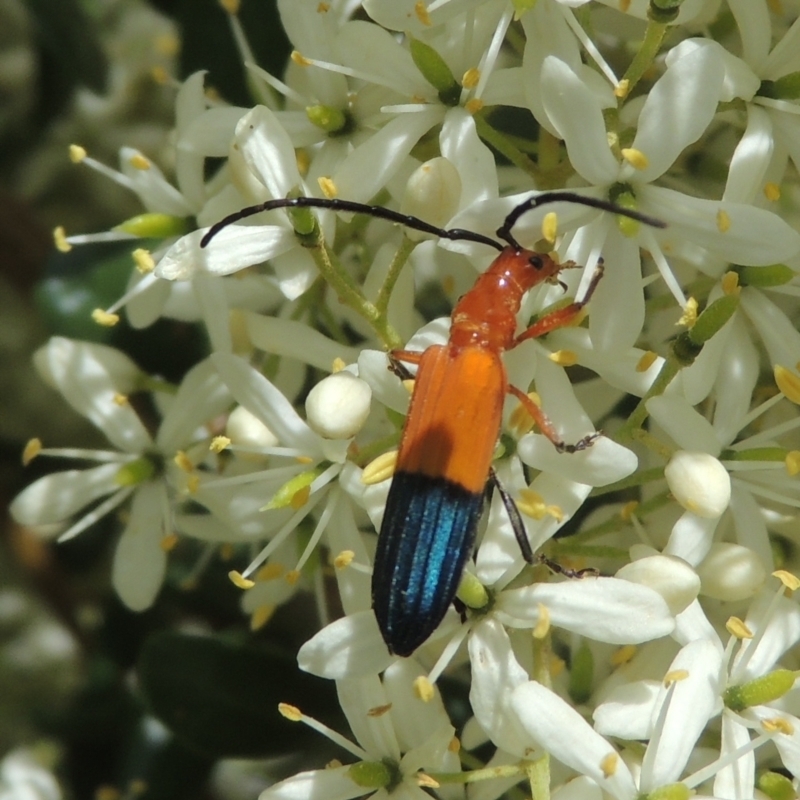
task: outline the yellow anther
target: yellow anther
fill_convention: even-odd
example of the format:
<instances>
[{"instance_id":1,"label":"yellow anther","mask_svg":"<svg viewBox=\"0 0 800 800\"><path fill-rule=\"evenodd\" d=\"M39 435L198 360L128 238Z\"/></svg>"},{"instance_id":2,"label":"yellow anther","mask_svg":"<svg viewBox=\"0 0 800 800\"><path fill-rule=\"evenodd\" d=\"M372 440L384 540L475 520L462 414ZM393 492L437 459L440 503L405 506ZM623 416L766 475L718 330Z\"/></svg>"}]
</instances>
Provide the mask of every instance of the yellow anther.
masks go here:
<instances>
[{"instance_id":1,"label":"yellow anther","mask_svg":"<svg viewBox=\"0 0 800 800\"><path fill-rule=\"evenodd\" d=\"M637 372L642 373L646 372L656 361L658 357L655 351L649 350L644 352L637 363L635 368Z\"/></svg>"},{"instance_id":2,"label":"yellow anther","mask_svg":"<svg viewBox=\"0 0 800 800\"><path fill-rule=\"evenodd\" d=\"M177 55L180 51L181 43L180 38L172 34L159 35L155 40L154 45L155 49L159 54L170 57Z\"/></svg>"},{"instance_id":3,"label":"yellow anther","mask_svg":"<svg viewBox=\"0 0 800 800\"><path fill-rule=\"evenodd\" d=\"M79 145L71 144L69 147L69 158L73 163L77 164L83 161L87 156L87 152L85 148Z\"/></svg>"},{"instance_id":4,"label":"yellow anther","mask_svg":"<svg viewBox=\"0 0 800 800\"><path fill-rule=\"evenodd\" d=\"M294 722L298 722L302 720L302 712L296 706L285 703L280 703L278 706L279 713L287 719Z\"/></svg>"},{"instance_id":5,"label":"yellow anther","mask_svg":"<svg viewBox=\"0 0 800 800\"><path fill-rule=\"evenodd\" d=\"M306 58L298 51L294 49L290 56L291 60L297 65L303 67L307 67L311 65L311 62Z\"/></svg>"},{"instance_id":6,"label":"yellow anther","mask_svg":"<svg viewBox=\"0 0 800 800\"><path fill-rule=\"evenodd\" d=\"M412 395L414 390L415 384L415 378L409 378L408 379L404 379L401 383L408 393L410 395Z\"/></svg>"},{"instance_id":7,"label":"yellow anther","mask_svg":"<svg viewBox=\"0 0 800 800\"><path fill-rule=\"evenodd\" d=\"M343 550L334 558L333 563L335 569L339 570L347 568L353 561L355 557L354 551L350 550Z\"/></svg>"},{"instance_id":8,"label":"yellow anther","mask_svg":"<svg viewBox=\"0 0 800 800\"><path fill-rule=\"evenodd\" d=\"M484 102L479 98L472 98L465 103L464 108L471 116L481 111L484 106Z\"/></svg>"},{"instance_id":9,"label":"yellow anther","mask_svg":"<svg viewBox=\"0 0 800 800\"><path fill-rule=\"evenodd\" d=\"M632 500L625 504L620 511L619 514L623 522L630 523L635 514L635 512L639 504L639 501Z\"/></svg>"},{"instance_id":10,"label":"yellow anther","mask_svg":"<svg viewBox=\"0 0 800 800\"><path fill-rule=\"evenodd\" d=\"M329 3L325 2L320 2L317 7L317 13L327 13L330 9Z\"/></svg>"},{"instance_id":11,"label":"yellow anther","mask_svg":"<svg viewBox=\"0 0 800 800\"><path fill-rule=\"evenodd\" d=\"M178 542L178 535L173 533L163 536L159 543L161 550L165 552L169 552L174 549Z\"/></svg>"},{"instance_id":12,"label":"yellow anther","mask_svg":"<svg viewBox=\"0 0 800 800\"><path fill-rule=\"evenodd\" d=\"M72 246L67 239L65 230L63 226L57 226L53 231L53 238L56 249L60 252L65 253L70 252Z\"/></svg>"},{"instance_id":13,"label":"yellow anther","mask_svg":"<svg viewBox=\"0 0 800 800\"><path fill-rule=\"evenodd\" d=\"M610 664L614 667L618 667L630 662L637 653L638 649L635 645L629 644L619 648L611 655Z\"/></svg>"},{"instance_id":14,"label":"yellow anther","mask_svg":"<svg viewBox=\"0 0 800 800\"><path fill-rule=\"evenodd\" d=\"M748 639L752 639L754 634L749 628L743 620L735 616L730 616L726 622L726 629L731 635L740 640Z\"/></svg>"},{"instance_id":15,"label":"yellow anther","mask_svg":"<svg viewBox=\"0 0 800 800\"><path fill-rule=\"evenodd\" d=\"M558 218L556 212L551 211L544 216L541 229L543 238L551 245L555 243L558 229Z\"/></svg>"},{"instance_id":16,"label":"yellow anther","mask_svg":"<svg viewBox=\"0 0 800 800\"><path fill-rule=\"evenodd\" d=\"M142 274L147 274L153 271L155 267L155 262L149 250L142 248L137 248L131 253L137 270Z\"/></svg>"},{"instance_id":17,"label":"yellow anther","mask_svg":"<svg viewBox=\"0 0 800 800\"><path fill-rule=\"evenodd\" d=\"M361 482L366 485L373 485L379 483L392 477L396 468L398 452L394 450L385 453L375 459L371 462L363 469L361 477Z\"/></svg>"},{"instance_id":18,"label":"yellow anther","mask_svg":"<svg viewBox=\"0 0 800 800\"><path fill-rule=\"evenodd\" d=\"M200 486L200 476L195 473L190 475L189 476L186 483L186 490L189 495L193 495L196 494Z\"/></svg>"},{"instance_id":19,"label":"yellow anther","mask_svg":"<svg viewBox=\"0 0 800 800\"><path fill-rule=\"evenodd\" d=\"M270 562L261 567L256 573L254 577L257 582L263 582L278 579L285 573L285 566L279 562Z\"/></svg>"},{"instance_id":20,"label":"yellow anther","mask_svg":"<svg viewBox=\"0 0 800 800\"><path fill-rule=\"evenodd\" d=\"M781 581L785 588L793 592L800 589L800 580L797 576L785 570L776 570L771 575Z\"/></svg>"},{"instance_id":21,"label":"yellow anther","mask_svg":"<svg viewBox=\"0 0 800 800\"><path fill-rule=\"evenodd\" d=\"M616 772L618 767L619 757L616 752L611 752L601 760L600 767L603 773L606 778L613 776Z\"/></svg>"},{"instance_id":22,"label":"yellow anther","mask_svg":"<svg viewBox=\"0 0 800 800\"><path fill-rule=\"evenodd\" d=\"M318 178L318 184L321 190L327 199L332 199L338 196L338 190L332 178L323 176Z\"/></svg>"},{"instance_id":23,"label":"yellow anther","mask_svg":"<svg viewBox=\"0 0 800 800\"><path fill-rule=\"evenodd\" d=\"M716 224L718 229L721 233L725 233L730 229L731 221L727 212L722 209L718 209L716 216Z\"/></svg>"},{"instance_id":24,"label":"yellow anther","mask_svg":"<svg viewBox=\"0 0 800 800\"><path fill-rule=\"evenodd\" d=\"M775 381L780 391L793 403L800 405L800 376L796 373L780 365L776 365L773 370Z\"/></svg>"},{"instance_id":25,"label":"yellow anther","mask_svg":"<svg viewBox=\"0 0 800 800\"><path fill-rule=\"evenodd\" d=\"M763 192L766 199L772 202L775 202L779 200L781 196L781 190L779 184L772 182L766 182L763 188Z\"/></svg>"},{"instance_id":26,"label":"yellow anther","mask_svg":"<svg viewBox=\"0 0 800 800\"><path fill-rule=\"evenodd\" d=\"M622 99L626 98L630 90L630 79L622 79L617 84L614 89L614 94L618 99Z\"/></svg>"},{"instance_id":27,"label":"yellow anther","mask_svg":"<svg viewBox=\"0 0 800 800\"><path fill-rule=\"evenodd\" d=\"M42 441L38 438L32 438L25 445L22 456L22 462L23 466L27 466L42 450Z\"/></svg>"},{"instance_id":28,"label":"yellow anther","mask_svg":"<svg viewBox=\"0 0 800 800\"><path fill-rule=\"evenodd\" d=\"M173 459L176 466L183 471L187 473L192 473L194 469L194 464L184 451L178 450Z\"/></svg>"},{"instance_id":29,"label":"yellow anther","mask_svg":"<svg viewBox=\"0 0 800 800\"><path fill-rule=\"evenodd\" d=\"M413 681L412 686L415 696L425 703L429 702L435 697L435 690L433 685L429 679L425 676L419 676Z\"/></svg>"},{"instance_id":30,"label":"yellow anther","mask_svg":"<svg viewBox=\"0 0 800 800\"><path fill-rule=\"evenodd\" d=\"M115 393L112 399L113 403L118 406L121 407L127 406L129 403L129 398L127 395L120 393Z\"/></svg>"},{"instance_id":31,"label":"yellow anther","mask_svg":"<svg viewBox=\"0 0 800 800\"><path fill-rule=\"evenodd\" d=\"M347 366L345 361L339 357L335 357L333 361L332 366L332 373L335 374L342 371Z\"/></svg>"},{"instance_id":32,"label":"yellow anther","mask_svg":"<svg viewBox=\"0 0 800 800\"><path fill-rule=\"evenodd\" d=\"M577 353L571 350L563 349L565 350L557 350L549 355L549 359L553 362L563 367L567 367L574 366L578 361Z\"/></svg>"},{"instance_id":33,"label":"yellow anther","mask_svg":"<svg viewBox=\"0 0 800 800\"><path fill-rule=\"evenodd\" d=\"M636 169L640 171L646 169L649 165L649 160L643 152L634 148L623 148L620 150L622 157Z\"/></svg>"},{"instance_id":34,"label":"yellow anther","mask_svg":"<svg viewBox=\"0 0 800 800\"><path fill-rule=\"evenodd\" d=\"M547 515L547 507L542 496L530 488L525 488L520 491L519 497L516 500L516 504L519 511L523 514L535 520L541 520Z\"/></svg>"},{"instance_id":35,"label":"yellow anther","mask_svg":"<svg viewBox=\"0 0 800 800\"><path fill-rule=\"evenodd\" d=\"M697 320L698 312L698 301L693 297L688 298L688 299L682 315L676 324L679 326L684 326L690 329L694 326Z\"/></svg>"},{"instance_id":36,"label":"yellow anther","mask_svg":"<svg viewBox=\"0 0 800 800\"><path fill-rule=\"evenodd\" d=\"M219 0L220 5L228 14L233 15L238 15L240 8L240 0Z\"/></svg>"},{"instance_id":37,"label":"yellow anther","mask_svg":"<svg viewBox=\"0 0 800 800\"><path fill-rule=\"evenodd\" d=\"M425 3L421 0L415 4L414 9L415 14L420 22L424 25L428 26L433 25Z\"/></svg>"},{"instance_id":38,"label":"yellow anther","mask_svg":"<svg viewBox=\"0 0 800 800\"><path fill-rule=\"evenodd\" d=\"M228 576L231 581L236 587L245 590L250 589L256 584L253 580L246 578L239 572L235 570L230 570Z\"/></svg>"},{"instance_id":39,"label":"yellow anther","mask_svg":"<svg viewBox=\"0 0 800 800\"><path fill-rule=\"evenodd\" d=\"M775 732L790 736L794 735L794 727L789 719L781 717L774 717L774 718L762 720L762 726L766 732L774 733Z\"/></svg>"},{"instance_id":40,"label":"yellow anther","mask_svg":"<svg viewBox=\"0 0 800 800\"><path fill-rule=\"evenodd\" d=\"M686 680L689 676L689 672L684 669L679 669L668 672L664 677L663 682L666 687L670 686L671 684Z\"/></svg>"},{"instance_id":41,"label":"yellow anther","mask_svg":"<svg viewBox=\"0 0 800 800\"><path fill-rule=\"evenodd\" d=\"M304 465L313 463L314 459L309 456L299 455L295 457L295 461L300 464Z\"/></svg>"},{"instance_id":42,"label":"yellow anther","mask_svg":"<svg viewBox=\"0 0 800 800\"><path fill-rule=\"evenodd\" d=\"M787 453L785 457L785 467L789 476L793 477L800 473L800 451L794 450Z\"/></svg>"},{"instance_id":43,"label":"yellow anther","mask_svg":"<svg viewBox=\"0 0 800 800\"><path fill-rule=\"evenodd\" d=\"M295 570L291 570L286 573L285 578L286 583L292 586L296 585L300 579L302 573L296 569Z\"/></svg>"},{"instance_id":44,"label":"yellow anther","mask_svg":"<svg viewBox=\"0 0 800 800\"><path fill-rule=\"evenodd\" d=\"M152 165L149 159L140 153L136 153L129 158L129 164L136 169L143 171L150 169Z\"/></svg>"},{"instance_id":45,"label":"yellow anther","mask_svg":"<svg viewBox=\"0 0 800 800\"><path fill-rule=\"evenodd\" d=\"M540 640L545 638L549 631L551 626L549 609L542 603L538 603L537 608L539 616L535 626L532 631L533 638Z\"/></svg>"},{"instance_id":46,"label":"yellow anther","mask_svg":"<svg viewBox=\"0 0 800 800\"><path fill-rule=\"evenodd\" d=\"M120 318L117 314L108 312L98 308L93 311L91 315L94 322L105 327L112 327L119 323Z\"/></svg>"},{"instance_id":47,"label":"yellow anther","mask_svg":"<svg viewBox=\"0 0 800 800\"><path fill-rule=\"evenodd\" d=\"M723 275L721 282L721 288L726 295L731 295L735 293L739 293L741 289L739 285L739 277L737 272L729 271Z\"/></svg>"},{"instance_id":48,"label":"yellow anther","mask_svg":"<svg viewBox=\"0 0 800 800\"><path fill-rule=\"evenodd\" d=\"M458 737L454 736L450 741L448 745L448 751L456 754L460 752L461 746L460 741Z\"/></svg>"},{"instance_id":49,"label":"yellow anther","mask_svg":"<svg viewBox=\"0 0 800 800\"><path fill-rule=\"evenodd\" d=\"M251 631L255 631L259 630L265 626L273 616L276 609L276 605L269 605L265 604L260 606L255 609L250 618L250 627Z\"/></svg>"},{"instance_id":50,"label":"yellow anther","mask_svg":"<svg viewBox=\"0 0 800 800\"><path fill-rule=\"evenodd\" d=\"M308 152L305 148L300 148L295 151L296 162L298 171L303 178L307 175L311 160Z\"/></svg>"},{"instance_id":51,"label":"yellow anther","mask_svg":"<svg viewBox=\"0 0 800 800\"><path fill-rule=\"evenodd\" d=\"M231 440L228 436L219 435L212 438L209 448L213 453L219 453L228 448L231 444Z\"/></svg>"},{"instance_id":52,"label":"yellow anther","mask_svg":"<svg viewBox=\"0 0 800 800\"><path fill-rule=\"evenodd\" d=\"M372 707L368 709L366 713L368 717L374 718L378 718L384 715L390 711L392 707L392 703L387 703L381 705Z\"/></svg>"},{"instance_id":53,"label":"yellow anther","mask_svg":"<svg viewBox=\"0 0 800 800\"><path fill-rule=\"evenodd\" d=\"M478 68L472 67L467 70L462 77L461 83L464 88L469 89L473 89L478 84L480 77L480 72Z\"/></svg>"},{"instance_id":54,"label":"yellow anther","mask_svg":"<svg viewBox=\"0 0 800 800\"><path fill-rule=\"evenodd\" d=\"M165 85L169 82L170 76L166 69L161 66L157 65L150 68L150 76L155 83L159 85Z\"/></svg>"},{"instance_id":55,"label":"yellow anther","mask_svg":"<svg viewBox=\"0 0 800 800\"><path fill-rule=\"evenodd\" d=\"M618 0L618 6L619 10L623 13L627 13L631 4L631 0Z\"/></svg>"},{"instance_id":56,"label":"yellow anther","mask_svg":"<svg viewBox=\"0 0 800 800\"><path fill-rule=\"evenodd\" d=\"M93 794L93 800L120 800L122 795L120 790L116 787L109 785L102 785L95 790Z\"/></svg>"},{"instance_id":57,"label":"yellow anther","mask_svg":"<svg viewBox=\"0 0 800 800\"><path fill-rule=\"evenodd\" d=\"M566 668L566 662L562 659L552 653L549 662L549 673L552 678L556 678L564 672Z\"/></svg>"},{"instance_id":58,"label":"yellow anther","mask_svg":"<svg viewBox=\"0 0 800 800\"><path fill-rule=\"evenodd\" d=\"M416 774L416 781L418 786L422 788L427 788L435 790L440 788L440 784L433 776L421 771Z\"/></svg>"}]
</instances>

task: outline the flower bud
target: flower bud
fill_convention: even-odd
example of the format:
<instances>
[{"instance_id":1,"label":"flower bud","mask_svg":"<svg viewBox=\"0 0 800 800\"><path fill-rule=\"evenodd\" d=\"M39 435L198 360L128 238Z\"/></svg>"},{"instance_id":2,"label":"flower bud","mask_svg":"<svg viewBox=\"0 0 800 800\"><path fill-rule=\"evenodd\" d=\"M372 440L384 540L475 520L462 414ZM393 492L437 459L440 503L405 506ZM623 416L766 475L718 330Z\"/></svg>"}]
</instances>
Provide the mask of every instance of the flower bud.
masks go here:
<instances>
[{"instance_id":1,"label":"flower bud","mask_svg":"<svg viewBox=\"0 0 800 800\"><path fill-rule=\"evenodd\" d=\"M644 557L624 566L616 573L616 577L650 587L664 598L671 613L675 615L687 608L696 598L700 590L701 580L693 569L683 560L674 556L657 554Z\"/></svg>"},{"instance_id":2,"label":"flower bud","mask_svg":"<svg viewBox=\"0 0 800 800\"><path fill-rule=\"evenodd\" d=\"M305 404L308 424L317 433L325 439L347 439L356 435L365 422L369 414L371 401L371 389L366 382L347 371L342 371L324 378L309 393Z\"/></svg>"},{"instance_id":3,"label":"flower bud","mask_svg":"<svg viewBox=\"0 0 800 800\"><path fill-rule=\"evenodd\" d=\"M462 188L460 176L455 166L447 158L439 156L420 165L409 178L401 204L401 213L415 216L435 226L442 227L452 218L458 209ZM422 232L408 230L407 235L416 242L426 236Z\"/></svg>"},{"instance_id":4,"label":"flower bud","mask_svg":"<svg viewBox=\"0 0 800 800\"><path fill-rule=\"evenodd\" d=\"M734 601L741 600L754 596L766 579L766 571L761 561L753 551L740 545L731 543L714 543L706 556L696 569L701 581L701 591L703 595L725 601Z\"/></svg>"},{"instance_id":5,"label":"flower bud","mask_svg":"<svg viewBox=\"0 0 800 800\"><path fill-rule=\"evenodd\" d=\"M230 413L226 427L226 433L233 444L262 448L276 447L280 441L271 430L259 419L243 406L239 406Z\"/></svg>"},{"instance_id":6,"label":"flower bud","mask_svg":"<svg viewBox=\"0 0 800 800\"><path fill-rule=\"evenodd\" d=\"M709 519L718 517L725 511L730 501L731 491L730 476L719 460L709 454L700 452L677 451L665 468L665 476L670 490L677 500L684 508L700 517Z\"/></svg>"}]
</instances>

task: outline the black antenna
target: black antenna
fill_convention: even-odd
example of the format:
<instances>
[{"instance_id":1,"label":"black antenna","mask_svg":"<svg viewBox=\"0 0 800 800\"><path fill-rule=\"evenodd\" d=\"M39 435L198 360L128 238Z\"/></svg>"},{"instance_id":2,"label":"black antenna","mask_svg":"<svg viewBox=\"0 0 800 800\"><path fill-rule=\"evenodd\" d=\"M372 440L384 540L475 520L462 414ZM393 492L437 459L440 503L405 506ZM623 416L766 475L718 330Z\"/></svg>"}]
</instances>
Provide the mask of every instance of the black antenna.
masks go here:
<instances>
[{"instance_id":1,"label":"black antenna","mask_svg":"<svg viewBox=\"0 0 800 800\"><path fill-rule=\"evenodd\" d=\"M264 212L284 208L319 208L342 212L361 213L401 224L407 227L453 241L469 241L487 245L499 251L505 250L504 246L495 240L481 234L460 228L446 229L437 227L418 218L382 207L334 198L295 197L274 199L242 209L227 216L210 227L201 240L201 247L205 248L222 229L245 218ZM511 233L511 229L520 217L528 211L550 203L561 202L573 203L611 212L657 228L666 228L666 223L655 218L601 199L586 197L573 192L561 192L551 191L533 196L514 208L507 216L503 224L496 232L497 237L518 251L523 249Z\"/></svg>"},{"instance_id":2,"label":"black antenna","mask_svg":"<svg viewBox=\"0 0 800 800\"><path fill-rule=\"evenodd\" d=\"M488 245L499 251L503 250L504 246L491 238L475 232L459 229L443 229L425 222L419 218L382 207L333 198L295 197L269 200L257 205L242 209L227 216L212 226L201 240L201 247L206 247L218 232L229 225L247 217L266 211L284 208L321 208L344 212L361 213L388 220L425 233L429 233L445 239L470 241Z\"/></svg>"},{"instance_id":3,"label":"black antenna","mask_svg":"<svg viewBox=\"0 0 800 800\"><path fill-rule=\"evenodd\" d=\"M528 211L554 202L564 202L582 205L614 213L657 228L666 228L666 223L653 217L641 213L618 205L610 201L585 196L572 192L549 191L535 195L517 206L507 215L503 224L496 232L497 236L517 250L522 249L511 233L511 229L521 216Z\"/></svg>"}]
</instances>

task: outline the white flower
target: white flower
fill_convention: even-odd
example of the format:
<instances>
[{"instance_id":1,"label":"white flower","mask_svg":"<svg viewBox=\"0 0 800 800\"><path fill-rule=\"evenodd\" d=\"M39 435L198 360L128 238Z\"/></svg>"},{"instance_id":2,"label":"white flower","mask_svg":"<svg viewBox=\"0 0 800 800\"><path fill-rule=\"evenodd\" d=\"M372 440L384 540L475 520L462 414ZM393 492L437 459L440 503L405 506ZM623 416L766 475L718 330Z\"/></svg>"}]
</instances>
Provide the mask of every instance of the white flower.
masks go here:
<instances>
[{"instance_id":1,"label":"white flower","mask_svg":"<svg viewBox=\"0 0 800 800\"><path fill-rule=\"evenodd\" d=\"M610 742L594 731L578 712L550 690L535 681L522 684L512 693L513 708L532 745L543 749L577 774L588 777L606 792L621 800L630 800L678 781L709 718L719 710L719 694L712 689L719 686L720 651L709 641L698 640L685 646L673 660L667 673L667 686L663 687L658 701L647 748L641 761L631 752L620 755Z\"/></svg>"},{"instance_id":2,"label":"white flower","mask_svg":"<svg viewBox=\"0 0 800 800\"><path fill-rule=\"evenodd\" d=\"M121 353L108 347L55 337L34 356L44 379L60 391L75 411L87 417L108 438L115 450L101 451L79 449L43 450L42 454L99 462L100 466L54 473L37 480L15 498L10 511L18 522L41 529L44 536L59 535L59 542L72 538L130 498L131 504L128 520L115 551L112 584L124 602L134 610L143 610L152 604L163 580L166 568L168 537L174 535L173 507L177 498L188 489L189 476L174 464L175 456L188 451L205 435L198 428L221 412L231 399L208 361L198 364L186 376L153 438L126 399L142 378L137 366ZM78 512L103 499L64 531L64 525Z\"/></svg>"},{"instance_id":3,"label":"white flower","mask_svg":"<svg viewBox=\"0 0 800 800\"><path fill-rule=\"evenodd\" d=\"M423 702L412 690L413 681L421 672L412 661L397 663L388 669L381 680L376 675L337 682L339 701L357 740L358 746L291 709L292 718L302 720L356 756L358 763L301 773L264 790L258 800L290 800L297 797L322 796L345 800L366 795L382 798L396 794L414 800L424 800L430 796L419 785L418 770L454 772L459 770L458 756L451 748L454 733L437 690L429 702ZM463 796L459 790L453 798Z\"/></svg>"}]
</instances>

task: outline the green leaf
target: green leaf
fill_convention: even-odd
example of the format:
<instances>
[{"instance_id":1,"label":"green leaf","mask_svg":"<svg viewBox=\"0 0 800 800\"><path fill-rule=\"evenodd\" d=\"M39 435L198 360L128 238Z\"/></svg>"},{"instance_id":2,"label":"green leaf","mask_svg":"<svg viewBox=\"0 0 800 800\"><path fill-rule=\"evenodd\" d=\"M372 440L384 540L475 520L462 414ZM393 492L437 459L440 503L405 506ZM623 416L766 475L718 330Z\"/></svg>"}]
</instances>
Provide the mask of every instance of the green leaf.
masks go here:
<instances>
[{"instance_id":1,"label":"green leaf","mask_svg":"<svg viewBox=\"0 0 800 800\"><path fill-rule=\"evenodd\" d=\"M294 654L266 644L242 643L218 636L203 636L163 631L146 640L138 662L138 672L141 689L152 712L188 747L213 757L259 757L272 756L309 746L317 735L300 723L289 722L278 713L278 703L285 702L296 705L311 716L330 719L336 703L329 683L299 671Z\"/></svg>"}]
</instances>

